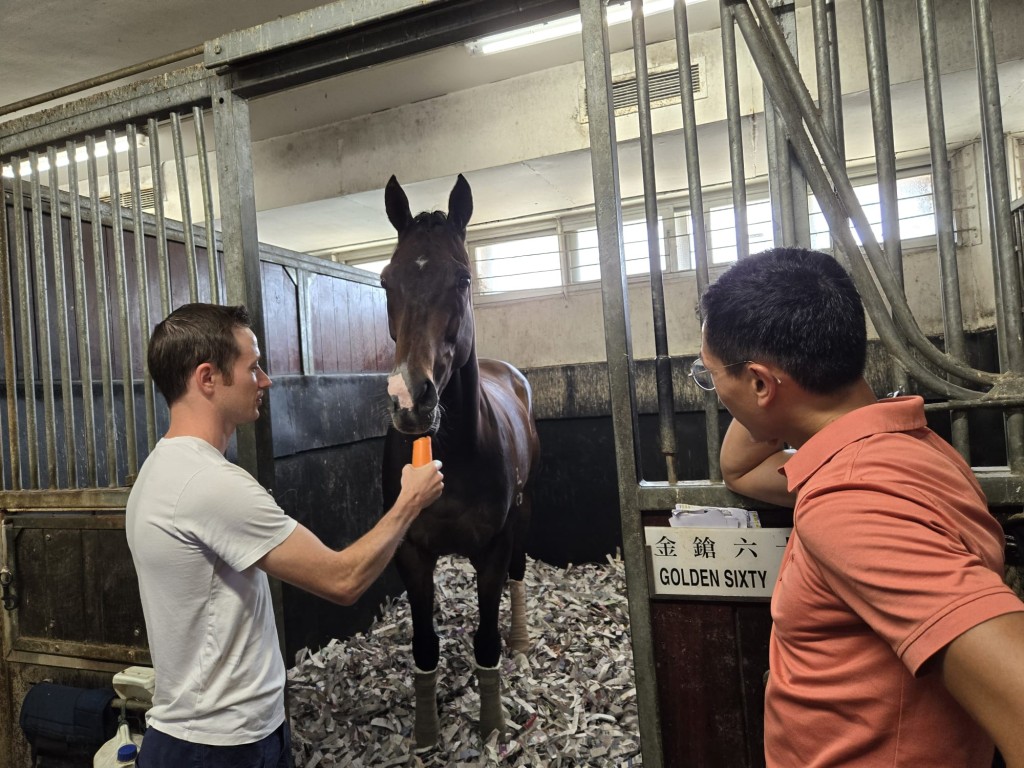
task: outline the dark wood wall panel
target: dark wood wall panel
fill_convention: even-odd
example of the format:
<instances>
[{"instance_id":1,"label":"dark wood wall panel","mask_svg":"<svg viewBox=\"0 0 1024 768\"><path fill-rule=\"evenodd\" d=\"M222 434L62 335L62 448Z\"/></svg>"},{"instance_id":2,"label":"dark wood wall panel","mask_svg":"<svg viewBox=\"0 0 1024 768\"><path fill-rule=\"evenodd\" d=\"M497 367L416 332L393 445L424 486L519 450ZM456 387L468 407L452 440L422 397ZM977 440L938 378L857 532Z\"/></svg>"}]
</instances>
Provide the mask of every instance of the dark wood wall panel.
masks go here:
<instances>
[{"instance_id":1,"label":"dark wood wall panel","mask_svg":"<svg viewBox=\"0 0 1024 768\"><path fill-rule=\"evenodd\" d=\"M327 275L311 275L309 287L311 314L310 319L313 365L317 373L336 373L351 370L351 355L347 330L348 318L345 287L337 279Z\"/></svg>"},{"instance_id":2,"label":"dark wood wall panel","mask_svg":"<svg viewBox=\"0 0 1024 768\"><path fill-rule=\"evenodd\" d=\"M268 373L272 375L297 374L302 373L300 337L298 286L289 271L282 265L264 262L261 275L263 289L265 349L263 351Z\"/></svg>"}]
</instances>

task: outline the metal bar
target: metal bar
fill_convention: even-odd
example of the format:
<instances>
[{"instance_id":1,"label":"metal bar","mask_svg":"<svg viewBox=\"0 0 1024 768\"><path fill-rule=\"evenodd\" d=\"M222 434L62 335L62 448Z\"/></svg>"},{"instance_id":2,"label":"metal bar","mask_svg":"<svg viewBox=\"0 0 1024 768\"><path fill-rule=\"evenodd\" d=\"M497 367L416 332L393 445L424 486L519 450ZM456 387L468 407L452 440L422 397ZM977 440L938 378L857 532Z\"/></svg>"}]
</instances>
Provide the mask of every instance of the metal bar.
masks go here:
<instances>
[{"instance_id":1,"label":"metal bar","mask_svg":"<svg viewBox=\"0 0 1024 768\"><path fill-rule=\"evenodd\" d=\"M839 42L836 19L835 0L830 0L827 5L826 12L829 34L831 44L829 50L831 63L832 83L832 89L834 96L834 144L836 152L844 166L846 157L845 144L845 130L843 118L843 107L840 64L839 57Z\"/></svg>"},{"instance_id":2,"label":"metal bar","mask_svg":"<svg viewBox=\"0 0 1024 768\"><path fill-rule=\"evenodd\" d=\"M70 342L65 267L65 250L62 232L62 221L56 148L52 145L46 150L49 167L51 235L54 271L56 313L57 345L60 373L65 461L66 484L70 487L77 486L75 433L74 426L74 397L70 358ZM73 156L69 156L69 166L74 160Z\"/></svg>"},{"instance_id":3,"label":"metal bar","mask_svg":"<svg viewBox=\"0 0 1024 768\"><path fill-rule=\"evenodd\" d=\"M737 258L742 259L749 255L749 242L745 169L743 153L742 122L740 111L736 43L733 10L728 0L720 0L720 10L723 64L727 113L727 127L729 139L729 151L732 193L736 239Z\"/></svg>"},{"instance_id":4,"label":"metal bar","mask_svg":"<svg viewBox=\"0 0 1024 768\"><path fill-rule=\"evenodd\" d=\"M262 285L251 150L251 138L248 103L230 91L224 91L214 100L214 123L221 206L226 298L229 304L246 304L252 320L252 330L261 342L265 339ZM269 402L265 401L261 414L255 425L246 425L237 431L238 462L252 473L266 487L273 487L274 470L273 451Z\"/></svg>"},{"instance_id":5,"label":"metal bar","mask_svg":"<svg viewBox=\"0 0 1024 768\"><path fill-rule=\"evenodd\" d=\"M178 190L181 209L181 217L185 240L186 262L189 285L190 302L199 302L197 266L197 257L190 205L190 197L181 128L180 117L176 112L171 112L171 123L172 139Z\"/></svg>"},{"instance_id":6,"label":"metal bar","mask_svg":"<svg viewBox=\"0 0 1024 768\"><path fill-rule=\"evenodd\" d=\"M25 432L18 435L18 439L24 435L28 462L28 474L23 483L29 488L39 488L39 435L36 425L35 335L32 331L32 318L30 313L32 288L29 278L29 263L28 242L25 230L25 200L24 183L20 174L21 162L18 157L11 157L11 166L14 170L14 238L17 260L16 280L18 292L18 316L21 326L21 370L22 388L25 401Z\"/></svg>"},{"instance_id":7,"label":"metal bar","mask_svg":"<svg viewBox=\"0 0 1024 768\"><path fill-rule=\"evenodd\" d=\"M199 45L116 70L109 73L84 80L0 107L0 116L12 113L109 83L201 55L204 47Z\"/></svg>"},{"instance_id":8,"label":"metal bar","mask_svg":"<svg viewBox=\"0 0 1024 768\"><path fill-rule=\"evenodd\" d=\"M578 10L577 0L490 0L486 3L442 2L435 0L340 0L335 3L207 41L206 64L220 73L230 72L232 92L241 97L248 98L286 89L467 40L493 32L542 21L559 14ZM372 26L362 23L374 19Z\"/></svg>"},{"instance_id":9,"label":"metal bar","mask_svg":"<svg viewBox=\"0 0 1024 768\"><path fill-rule=\"evenodd\" d=\"M110 313L108 297L102 221L98 189L98 175L95 138L89 135L86 139L87 161L92 227L93 256L95 277L96 311L99 348L99 362L101 375L105 446L108 485L114 488L117 484L117 459L113 402L111 356L108 320Z\"/></svg>"},{"instance_id":10,"label":"metal bar","mask_svg":"<svg viewBox=\"0 0 1024 768\"><path fill-rule=\"evenodd\" d=\"M157 121L151 117L146 125L150 141L150 157L154 190L154 211L161 306L161 318L165 318L171 311L171 293L166 225L163 200L163 177L159 145L159 134Z\"/></svg>"},{"instance_id":11,"label":"metal bar","mask_svg":"<svg viewBox=\"0 0 1024 768\"><path fill-rule=\"evenodd\" d=\"M687 12L684 0L675 0L674 8L675 33L681 90L681 106L683 117L683 133L689 203L692 226L693 255L698 297L703 295L710 283L709 274L709 258L707 246L705 212L703 197L694 97L690 67L691 55L690 51ZM719 423L718 398L709 393L703 396L705 419L705 432L709 477L713 480L721 480L719 449L721 438Z\"/></svg>"},{"instance_id":12,"label":"metal bar","mask_svg":"<svg viewBox=\"0 0 1024 768\"><path fill-rule=\"evenodd\" d=\"M624 554L643 764L649 768L662 768L663 754L651 627L651 606L641 514L638 505L638 433L635 370L629 327L628 296L622 249L622 227L614 112L611 102L610 50L604 16L605 4L600 0L584 0L580 3L591 156L600 264L605 332Z\"/></svg>"},{"instance_id":13,"label":"metal bar","mask_svg":"<svg viewBox=\"0 0 1024 768\"><path fill-rule=\"evenodd\" d=\"M674 397L671 360L667 335L666 309L662 265L662 250L658 222L657 193L649 85L649 75L643 7L643 0L631 0L634 61L638 99L638 110L641 166L643 183L655 345L655 374L658 404L659 444L664 458L668 482L675 483L678 477L676 463L677 449L674 420Z\"/></svg>"},{"instance_id":14,"label":"metal bar","mask_svg":"<svg viewBox=\"0 0 1024 768\"><path fill-rule=\"evenodd\" d=\"M967 358L956 249L952 185L944 120L934 4L931 0L918 0L918 13L922 55L923 75L930 147L933 193L937 226L937 245L940 270L945 346L947 353L964 362ZM970 464L969 423L966 413L954 411L950 414L952 443L965 460Z\"/></svg>"},{"instance_id":15,"label":"metal bar","mask_svg":"<svg viewBox=\"0 0 1024 768\"><path fill-rule=\"evenodd\" d=\"M199 168L205 223L207 258L209 275L210 299L211 303L219 303L221 299L221 291L218 270L216 235L214 227L215 214L213 206L212 189L205 134L204 111L198 106L193 108L193 115L197 146L197 157Z\"/></svg>"},{"instance_id":16,"label":"metal bar","mask_svg":"<svg viewBox=\"0 0 1024 768\"><path fill-rule=\"evenodd\" d=\"M10 482L3 485L4 489L18 490L21 486L21 469L19 420L17 405L17 386L13 295L11 282L12 266L17 263L17 246L13 254L11 249L12 241L8 225L7 196L0 185L0 252L3 256L3 262L0 266L0 323L2 327L4 366L4 374L6 390L7 434L6 448L9 453ZM18 200L12 193L12 209L15 216L19 215ZM0 472L0 481L4 476Z\"/></svg>"},{"instance_id":17,"label":"metal bar","mask_svg":"<svg viewBox=\"0 0 1024 768\"><path fill-rule=\"evenodd\" d=\"M980 397L980 393L957 386L939 377L918 363L906 347L875 286L871 273L860 252L860 248L846 224L851 214L846 198L835 196L813 146L801 126L800 110L795 103L792 91L783 75L776 68L776 60L770 55L760 29L747 6L736 6L735 15L740 29L755 60L761 63L759 70L786 123L794 149L833 233L847 257L849 266L869 314L881 339L897 360L901 360L921 383L946 396L972 399ZM867 235L871 237L871 230L867 227ZM866 242L865 234L861 233L862 239Z\"/></svg>"},{"instance_id":18,"label":"metal bar","mask_svg":"<svg viewBox=\"0 0 1024 768\"><path fill-rule=\"evenodd\" d=\"M879 0L861 0L873 131L879 195L881 223L884 252L892 267L896 282L902 290L904 286L903 261L901 247L897 178L890 82L888 75L888 58L886 48L884 11ZM908 382L905 371L894 361L892 368L894 388L906 392Z\"/></svg>"},{"instance_id":19,"label":"metal bar","mask_svg":"<svg viewBox=\"0 0 1024 768\"><path fill-rule=\"evenodd\" d=\"M836 133L835 92L833 88L832 57L832 47L838 43L830 37L828 18L827 0L811 0L813 36L814 44L818 103L826 133L835 141Z\"/></svg>"},{"instance_id":20,"label":"metal bar","mask_svg":"<svg viewBox=\"0 0 1024 768\"><path fill-rule=\"evenodd\" d=\"M773 72L780 91L774 91L776 105L787 104L784 116L793 141L798 133L807 138L802 125L806 125L817 152L812 151L801 160L805 173L810 173L809 161L819 170L823 161L836 191L829 189L828 196L842 200L845 216L852 220L872 266L875 277L893 311L903 335L925 358L941 369L974 383L989 385L998 380L998 375L972 369L937 349L922 332L909 308L905 295L896 283L890 264L882 252L836 152L824 132L821 121L796 65L764 0L749 0L762 24L757 25L749 8L744 4L733 6L735 18L745 17L748 27L744 35L749 49L754 44L759 52L750 51L764 80L767 71ZM846 253L852 262L862 261L860 245ZM876 290L873 279L860 285L862 290ZM820 188L814 192L822 205L824 190ZM883 321L871 316L876 325ZM821 162L814 158L820 153ZM847 229L845 223L839 229Z\"/></svg>"},{"instance_id":21,"label":"metal bar","mask_svg":"<svg viewBox=\"0 0 1024 768\"><path fill-rule=\"evenodd\" d=\"M34 313L42 399L43 403L43 439L45 450L47 481L49 489L57 487L57 470L55 424L55 407L53 365L50 331L50 319L41 187L40 155L34 152L29 155L31 172L30 179L34 268L32 279L35 294Z\"/></svg>"},{"instance_id":22,"label":"metal bar","mask_svg":"<svg viewBox=\"0 0 1024 768\"><path fill-rule=\"evenodd\" d=\"M987 192L992 230L993 254L997 286L1001 301L997 302L997 313L1004 317L1002 336L1005 340L1002 370L1018 374L1024 372L1024 340L1022 336L1020 267L1013 247L1010 214L1011 199L1006 168L1006 158L990 0L971 0L981 109L983 149L986 161ZM1006 435L1008 462L1014 472L1024 472L1024 412L1016 411L1006 415Z\"/></svg>"},{"instance_id":23,"label":"metal bar","mask_svg":"<svg viewBox=\"0 0 1024 768\"><path fill-rule=\"evenodd\" d=\"M137 431L135 412L133 366L129 329L129 314L126 259L124 244L123 211L120 202L120 187L117 154L114 148L116 138L113 130L107 130L106 141L109 150L107 158L112 210L112 236L114 256L115 294L118 307L117 324L120 355L124 418L124 436L128 476L134 476L138 470Z\"/></svg>"},{"instance_id":24,"label":"metal bar","mask_svg":"<svg viewBox=\"0 0 1024 768\"><path fill-rule=\"evenodd\" d=\"M94 487L97 481L96 436L89 322L86 296L85 259L83 243L81 199L77 162L68 162L68 181L70 192L70 224L75 305L75 313L78 348L79 378L81 383L83 419L85 433L83 437L86 455L85 463L87 484ZM77 148L75 142L68 141L66 149L69 158L76 157Z\"/></svg>"},{"instance_id":25,"label":"metal bar","mask_svg":"<svg viewBox=\"0 0 1024 768\"><path fill-rule=\"evenodd\" d=\"M146 436L147 454L156 445L156 431L154 390L151 378L147 375L146 356L147 343L150 333L150 303L145 234L142 212L141 179L137 146L137 128L132 124L128 124L125 129L129 147L128 156L130 182L132 201L132 224L134 232L135 270L138 300L140 353L141 361L144 405L146 421Z\"/></svg>"},{"instance_id":26,"label":"metal bar","mask_svg":"<svg viewBox=\"0 0 1024 768\"><path fill-rule=\"evenodd\" d=\"M138 122L152 116L166 115L169 109L190 108L194 104L208 103L217 78L208 73L201 65L195 65L58 106L0 123L0 156L72 139L83 138L91 133L100 133L111 125Z\"/></svg>"}]
</instances>

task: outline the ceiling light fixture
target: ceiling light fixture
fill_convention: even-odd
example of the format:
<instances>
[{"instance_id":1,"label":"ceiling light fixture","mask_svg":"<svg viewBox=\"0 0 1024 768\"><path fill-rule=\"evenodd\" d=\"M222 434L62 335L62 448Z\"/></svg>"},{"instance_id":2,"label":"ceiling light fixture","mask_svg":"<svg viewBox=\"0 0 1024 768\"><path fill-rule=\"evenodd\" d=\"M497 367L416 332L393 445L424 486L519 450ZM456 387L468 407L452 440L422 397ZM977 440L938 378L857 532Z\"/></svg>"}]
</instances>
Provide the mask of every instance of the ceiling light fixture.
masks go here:
<instances>
[{"instance_id":1,"label":"ceiling light fixture","mask_svg":"<svg viewBox=\"0 0 1024 768\"><path fill-rule=\"evenodd\" d=\"M491 55L535 44L580 34L582 29L582 23L580 13L540 23L519 29L495 34L467 42L466 47L473 55ZM630 2L620 2L615 4L608 4L606 11L606 21L609 26L628 22L632 15ZM675 0L646 0L643 5L644 17L671 10ZM686 4L693 4L704 0L685 0Z\"/></svg>"}]
</instances>

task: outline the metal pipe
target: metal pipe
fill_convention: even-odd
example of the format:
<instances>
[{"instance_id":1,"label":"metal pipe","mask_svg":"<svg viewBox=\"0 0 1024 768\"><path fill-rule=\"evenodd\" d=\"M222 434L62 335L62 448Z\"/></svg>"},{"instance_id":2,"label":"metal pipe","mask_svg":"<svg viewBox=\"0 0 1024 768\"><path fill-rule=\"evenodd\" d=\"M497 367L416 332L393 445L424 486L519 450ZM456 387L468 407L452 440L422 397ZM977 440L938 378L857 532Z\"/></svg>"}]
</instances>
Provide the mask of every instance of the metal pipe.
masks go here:
<instances>
[{"instance_id":1,"label":"metal pipe","mask_svg":"<svg viewBox=\"0 0 1024 768\"><path fill-rule=\"evenodd\" d=\"M899 210L890 82L888 76L888 60L883 6L876 0L861 0L873 131L879 195L881 227L885 254L891 264L896 281L902 291L904 287L904 279L899 220ZM895 389L906 391L908 384L905 371L894 362L892 367Z\"/></svg>"},{"instance_id":2,"label":"metal pipe","mask_svg":"<svg viewBox=\"0 0 1024 768\"><path fill-rule=\"evenodd\" d=\"M945 345L947 353L964 362L967 358L956 249L952 185L944 120L934 5L932 0L918 0L918 12L927 118L931 161L933 198L937 225L937 246L940 269ZM965 460L970 464L969 421L966 414L961 411L951 411L951 442Z\"/></svg>"},{"instance_id":3,"label":"metal pipe","mask_svg":"<svg viewBox=\"0 0 1024 768\"><path fill-rule=\"evenodd\" d=\"M57 350L60 372L65 460L66 487L77 487L75 432L74 427L74 397L70 358L70 340L68 316L67 283L65 272L65 248L62 233L62 221L56 148L52 145L47 148L47 156L49 167L51 236L53 259L57 321L56 327L58 337Z\"/></svg>"},{"instance_id":4,"label":"metal pipe","mask_svg":"<svg viewBox=\"0 0 1024 768\"><path fill-rule=\"evenodd\" d=\"M61 98L112 82L191 58L202 55L205 46L199 45L159 57L134 65L116 70L109 73L84 80L32 97L0 107L0 116L14 113L43 103Z\"/></svg>"},{"instance_id":5,"label":"metal pipe","mask_svg":"<svg viewBox=\"0 0 1024 768\"><path fill-rule=\"evenodd\" d=\"M120 187L117 154L114 148L116 137L111 129L105 133L108 147L108 171L112 212L112 234L115 282L114 291L118 307L117 323L121 370L124 422L124 435L128 475L133 476L137 473L138 465L132 353L129 332L129 314L126 258L124 244L123 211L120 201Z\"/></svg>"},{"instance_id":6,"label":"metal pipe","mask_svg":"<svg viewBox=\"0 0 1024 768\"><path fill-rule=\"evenodd\" d=\"M132 124L128 124L125 129L129 147L128 158L132 200L132 223L133 227L137 292L139 299L138 310L140 351L146 423L147 454L156 445L156 430L154 392L152 380L147 374L146 353L150 330L150 312L149 287L141 195L141 177L137 152L137 128Z\"/></svg>"},{"instance_id":7,"label":"metal pipe","mask_svg":"<svg viewBox=\"0 0 1024 768\"><path fill-rule=\"evenodd\" d=\"M97 480L96 427L95 421L89 321L86 295L85 258L83 243L81 200L77 163L71 162L68 166L68 181L70 192L70 224L75 304L75 313L78 349L79 378L81 383L84 435L86 479L88 487L95 487ZM66 149L69 158L76 156L77 147L74 142L68 141Z\"/></svg>"},{"instance_id":8,"label":"metal pipe","mask_svg":"<svg viewBox=\"0 0 1024 768\"><path fill-rule=\"evenodd\" d=\"M841 161L845 165L846 154L845 149L845 130L843 118L843 109L841 77L839 54L839 43L834 0L827 4L826 13L831 43L830 49L831 69L833 81L832 88L834 96L835 149Z\"/></svg>"},{"instance_id":9,"label":"metal pipe","mask_svg":"<svg viewBox=\"0 0 1024 768\"><path fill-rule=\"evenodd\" d=\"M820 164L814 147L802 128L800 113L791 90L766 46L759 27L747 6L738 6L735 11L737 21L755 61L761 61L761 75L786 123L794 149L833 233L848 258L848 265L861 292L864 303L880 337L897 360L901 360L921 383L946 396L970 399L981 397L981 393L954 385L920 365L906 347L875 286L872 275L860 253L860 248L846 224L851 215L845 199L834 195L829 180Z\"/></svg>"},{"instance_id":10,"label":"metal pipe","mask_svg":"<svg viewBox=\"0 0 1024 768\"><path fill-rule=\"evenodd\" d=\"M635 368L630 339L627 285L621 250L622 229L614 113L611 102L610 51L604 13L605 3L600 0L582 0L580 7L582 22L583 57L589 125L590 150L595 198L595 212L599 247L606 347L615 448L630 624L633 632L633 654L643 764L649 768L662 768L663 756L651 622L651 604L638 493L639 453L637 443L638 428L635 385Z\"/></svg>"},{"instance_id":11,"label":"metal pipe","mask_svg":"<svg viewBox=\"0 0 1024 768\"><path fill-rule=\"evenodd\" d=\"M734 18L732 7L727 0L720 0L720 11L727 120L732 195L736 238L737 258L744 258L749 255L749 236L747 218L747 202L745 169L743 153L742 122L740 111Z\"/></svg>"},{"instance_id":12,"label":"metal pipe","mask_svg":"<svg viewBox=\"0 0 1024 768\"><path fill-rule=\"evenodd\" d=\"M655 375L658 405L659 443L665 462L668 482L675 483L678 478L676 463L677 449L674 419L675 415L671 360L667 336L666 310L662 269L662 253L657 203L657 194L649 86L649 77L643 9L643 0L631 0L634 61L638 99L638 110L641 166L643 183L655 347Z\"/></svg>"},{"instance_id":13,"label":"metal pipe","mask_svg":"<svg viewBox=\"0 0 1024 768\"><path fill-rule=\"evenodd\" d=\"M982 124L982 136L987 172L987 191L994 248L993 255L998 292L1002 299L997 304L997 314L1004 317L1001 337L1006 342L1000 347L1002 370L1018 374L1024 372L1024 340L1022 336L1021 274L1013 244L1010 220L1011 197L1008 183L996 55L992 27L991 5L989 0L972 0L972 18L974 30ZM1016 411L1006 415L1006 435L1008 464L1015 473L1024 472L1024 412Z\"/></svg>"},{"instance_id":14,"label":"metal pipe","mask_svg":"<svg viewBox=\"0 0 1024 768\"><path fill-rule=\"evenodd\" d=\"M204 110L196 105L193 109L193 115L197 146L197 157L199 168L205 223L207 259L208 265L210 293L210 301L218 304L221 300L221 293L218 266L216 238L214 226L215 215L213 206L212 187L206 143L204 119Z\"/></svg>"},{"instance_id":15,"label":"metal pipe","mask_svg":"<svg viewBox=\"0 0 1024 768\"><path fill-rule=\"evenodd\" d=\"M797 133L803 134L805 124L823 164L828 169L835 191L828 194L841 200L847 217L852 220L873 268L874 274L907 340L928 360L941 369L974 383L989 385L996 382L998 375L972 369L937 349L924 335L910 310L905 296L897 284L890 265L882 252L840 160L825 135L820 118L793 59L764 0L750 0L762 24L756 24L749 8L744 4L736 5L733 12L738 21L742 12L751 26L744 35L749 49L752 44L752 35L756 35L758 54L751 53L762 74L776 67L777 84L789 92L775 98L776 104L782 99L793 107L786 119L792 137ZM848 254L852 262L862 259L859 246ZM873 278L862 290L876 285ZM810 173L806 162L802 162L805 173ZM819 161L814 159L815 167L821 168Z\"/></svg>"},{"instance_id":16,"label":"metal pipe","mask_svg":"<svg viewBox=\"0 0 1024 768\"><path fill-rule=\"evenodd\" d=\"M31 288L29 274L29 258L25 222L25 198L23 180L20 171L21 163L19 158L12 157L10 166L16 170L13 185L15 237L17 260L16 277L20 338L22 353L22 373L25 419L25 445L27 453L27 477L23 480L27 489L39 489L39 481L37 416L35 398L35 344L32 321L29 313Z\"/></svg>"},{"instance_id":17,"label":"metal pipe","mask_svg":"<svg viewBox=\"0 0 1024 768\"><path fill-rule=\"evenodd\" d=\"M86 136L87 160L92 227L93 256L95 277L96 309L99 350L99 364L102 387L103 416L107 473L107 481L110 488L117 485L117 461L112 386L111 354L108 321L110 310L107 292L106 263L102 232L102 217L100 209L95 137Z\"/></svg>"},{"instance_id":18,"label":"metal pipe","mask_svg":"<svg viewBox=\"0 0 1024 768\"><path fill-rule=\"evenodd\" d=\"M825 0L812 0L811 4L818 104L825 130L835 143L836 132L835 91L833 90L832 51L835 41L830 39L829 33L828 12Z\"/></svg>"},{"instance_id":19,"label":"metal pipe","mask_svg":"<svg viewBox=\"0 0 1024 768\"><path fill-rule=\"evenodd\" d=\"M187 174L182 137L180 117L176 112L172 112L170 116L177 183L181 208L181 216L185 245L190 302L199 302L197 267L197 258L193 226L191 213Z\"/></svg>"},{"instance_id":20,"label":"metal pipe","mask_svg":"<svg viewBox=\"0 0 1024 768\"><path fill-rule=\"evenodd\" d=\"M47 482L50 489L57 488L57 469L55 423L55 405L52 348L50 334L50 318L41 186L40 156L33 151L29 156L31 172L30 179L34 268L33 282L36 335L43 404L43 439L45 450Z\"/></svg>"},{"instance_id":21,"label":"metal pipe","mask_svg":"<svg viewBox=\"0 0 1024 768\"><path fill-rule=\"evenodd\" d=\"M147 121L147 129L150 140L150 155L154 192L154 211L161 306L161 319L170 314L172 297L170 282L166 227L163 200L162 167L160 157L158 123L153 117Z\"/></svg>"},{"instance_id":22,"label":"metal pipe","mask_svg":"<svg viewBox=\"0 0 1024 768\"><path fill-rule=\"evenodd\" d=\"M17 393L14 316L15 312L11 283L12 265L16 263L17 255L11 252L11 237L8 226L6 194L0 185L0 251L3 255L3 262L0 266L0 327L2 331L4 363L4 375L6 390L7 431L8 439L5 443L9 454L10 482L4 484L4 489L19 490L21 486L21 466ZM13 212L16 216L19 212L16 198L12 194ZM0 472L0 481L4 478Z\"/></svg>"},{"instance_id":23,"label":"metal pipe","mask_svg":"<svg viewBox=\"0 0 1024 768\"><path fill-rule=\"evenodd\" d=\"M687 14L685 0L675 0L674 7L675 32L681 91L681 106L683 121L683 133L690 215L693 228L692 237L692 252L698 295L702 296L710 284L706 229L694 97L690 64L691 58ZM710 394L703 396L703 405L705 417L705 431L709 478L715 481L721 481L719 448L721 441L718 413L719 406L717 397Z\"/></svg>"}]
</instances>

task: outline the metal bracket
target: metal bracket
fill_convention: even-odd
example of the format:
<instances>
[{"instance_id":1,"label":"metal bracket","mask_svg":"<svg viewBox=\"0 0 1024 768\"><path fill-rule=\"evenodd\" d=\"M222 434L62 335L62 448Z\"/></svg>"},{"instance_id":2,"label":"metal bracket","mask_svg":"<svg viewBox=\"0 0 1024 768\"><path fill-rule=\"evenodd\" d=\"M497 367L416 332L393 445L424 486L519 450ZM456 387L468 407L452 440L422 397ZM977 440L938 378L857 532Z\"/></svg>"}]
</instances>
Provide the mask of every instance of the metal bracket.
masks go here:
<instances>
[{"instance_id":1,"label":"metal bracket","mask_svg":"<svg viewBox=\"0 0 1024 768\"><path fill-rule=\"evenodd\" d=\"M0 602L5 610L10 611L14 610L17 606L18 602L17 596L10 593L14 578L14 573L5 564L0 570Z\"/></svg>"}]
</instances>

